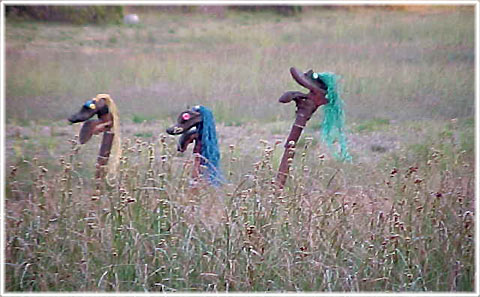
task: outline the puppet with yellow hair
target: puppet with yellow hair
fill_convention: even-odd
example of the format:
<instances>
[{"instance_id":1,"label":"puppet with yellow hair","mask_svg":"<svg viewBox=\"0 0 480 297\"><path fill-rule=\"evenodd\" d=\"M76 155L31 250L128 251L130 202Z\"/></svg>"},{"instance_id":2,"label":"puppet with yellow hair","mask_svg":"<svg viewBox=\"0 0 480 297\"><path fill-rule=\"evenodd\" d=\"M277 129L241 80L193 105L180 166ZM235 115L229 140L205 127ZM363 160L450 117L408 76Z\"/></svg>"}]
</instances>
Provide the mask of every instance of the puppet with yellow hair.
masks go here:
<instances>
[{"instance_id":1,"label":"puppet with yellow hair","mask_svg":"<svg viewBox=\"0 0 480 297\"><path fill-rule=\"evenodd\" d=\"M71 123L84 122L79 135L80 144L86 143L92 136L103 132L102 142L97 160L98 165L97 170L96 177L99 178L103 176L103 167L108 164L108 178L115 178L121 155L121 138L119 126L120 126L118 111L115 103L109 94L98 94L96 97L84 103L80 111L67 118ZM89 119L96 114L99 119Z\"/></svg>"}]
</instances>

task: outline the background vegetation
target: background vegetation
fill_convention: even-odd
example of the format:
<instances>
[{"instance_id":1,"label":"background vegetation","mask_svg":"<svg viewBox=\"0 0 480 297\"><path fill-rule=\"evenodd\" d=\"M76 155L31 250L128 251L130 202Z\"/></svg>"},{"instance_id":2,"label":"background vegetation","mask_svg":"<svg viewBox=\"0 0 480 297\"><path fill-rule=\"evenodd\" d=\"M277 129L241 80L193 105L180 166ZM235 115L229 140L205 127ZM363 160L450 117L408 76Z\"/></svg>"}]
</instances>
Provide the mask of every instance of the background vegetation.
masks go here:
<instances>
[{"instance_id":1,"label":"background vegetation","mask_svg":"<svg viewBox=\"0 0 480 297\"><path fill-rule=\"evenodd\" d=\"M282 14L273 9L209 7L124 7L119 13L138 13L141 22L136 25L35 21L15 11L6 19L6 215L6 291L448 291L474 291L474 282L474 50L474 10L472 6L406 7L303 7ZM341 74L352 163L340 163L332 157L319 138L321 110L312 118L300 141L286 189L279 190L272 184L282 151L282 145L293 120L294 106L278 104L277 99L286 90L300 90L288 73L289 66ZM209 106L217 118L223 170L229 182L221 187L192 187L189 177L192 159L190 150L182 155L175 152L175 138L162 134L186 106L198 104ZM106 91L120 106L124 149L119 178L115 186L92 179L99 143L98 137L81 147L77 142L78 126L69 126L65 119L91 97Z\"/></svg>"},{"instance_id":2,"label":"background vegetation","mask_svg":"<svg viewBox=\"0 0 480 297\"><path fill-rule=\"evenodd\" d=\"M54 22L59 22L72 23L77 25L84 24L115 24L113 23L119 24L122 22L123 14L123 6L66 6L68 5L56 6L44 5L40 6L28 5L7 5L5 11L7 16L11 19L15 18L19 20L36 20Z\"/></svg>"}]
</instances>

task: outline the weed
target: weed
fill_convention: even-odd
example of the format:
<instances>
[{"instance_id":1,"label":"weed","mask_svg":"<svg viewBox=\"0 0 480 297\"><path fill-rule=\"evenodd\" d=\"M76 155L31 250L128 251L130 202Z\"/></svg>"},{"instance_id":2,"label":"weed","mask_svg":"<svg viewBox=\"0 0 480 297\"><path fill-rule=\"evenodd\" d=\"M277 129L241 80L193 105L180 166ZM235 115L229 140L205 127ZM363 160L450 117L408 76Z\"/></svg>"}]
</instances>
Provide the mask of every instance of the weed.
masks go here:
<instances>
[{"instance_id":1,"label":"weed","mask_svg":"<svg viewBox=\"0 0 480 297\"><path fill-rule=\"evenodd\" d=\"M153 133L149 131L147 132L138 132L133 135L137 137L149 138L153 136Z\"/></svg>"},{"instance_id":2,"label":"weed","mask_svg":"<svg viewBox=\"0 0 480 297\"><path fill-rule=\"evenodd\" d=\"M109 41L110 44L116 44L117 42L118 41L116 36L111 36L108 41Z\"/></svg>"},{"instance_id":3,"label":"weed","mask_svg":"<svg viewBox=\"0 0 480 297\"><path fill-rule=\"evenodd\" d=\"M378 118L374 118L363 122L355 127L357 132L371 132L377 130L382 129L390 124L390 120L388 119Z\"/></svg>"},{"instance_id":4,"label":"weed","mask_svg":"<svg viewBox=\"0 0 480 297\"><path fill-rule=\"evenodd\" d=\"M150 116L141 115L137 114L133 114L132 119L133 122L139 124L147 122L152 121L154 118Z\"/></svg>"}]
</instances>

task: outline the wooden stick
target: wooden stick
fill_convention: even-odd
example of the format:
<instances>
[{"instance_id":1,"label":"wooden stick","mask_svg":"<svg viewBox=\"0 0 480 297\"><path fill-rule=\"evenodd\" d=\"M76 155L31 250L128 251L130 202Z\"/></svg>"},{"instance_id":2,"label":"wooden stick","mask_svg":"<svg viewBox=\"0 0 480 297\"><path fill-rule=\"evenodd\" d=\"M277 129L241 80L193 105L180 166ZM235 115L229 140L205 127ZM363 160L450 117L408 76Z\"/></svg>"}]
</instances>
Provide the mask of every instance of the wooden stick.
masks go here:
<instances>
[{"instance_id":1,"label":"wooden stick","mask_svg":"<svg viewBox=\"0 0 480 297\"><path fill-rule=\"evenodd\" d=\"M107 165L113 141L115 134L109 131L105 131L103 135L102 142L100 148L99 154L97 158L97 162L96 179L101 178L105 176L105 166Z\"/></svg>"},{"instance_id":2,"label":"wooden stick","mask_svg":"<svg viewBox=\"0 0 480 297\"><path fill-rule=\"evenodd\" d=\"M279 167L279 171L277 177L277 182L282 189L284 186L289 173L289 166L288 161L291 157L293 159L295 153L294 149L301 134L307 122L318 107L313 104L312 105L313 101L301 100L296 100L297 109L295 122L292 127L288 137L285 144L285 150Z\"/></svg>"},{"instance_id":3,"label":"wooden stick","mask_svg":"<svg viewBox=\"0 0 480 297\"><path fill-rule=\"evenodd\" d=\"M285 149L279 168L276 181L277 185L281 188L283 188L289 174L289 159L293 159L295 153L294 149L300 136L308 121L319 106L328 103L325 97L325 92L317 86L310 82L305 78L301 76L300 72L296 69L292 67L290 71L294 79L303 86L311 88L310 93L306 94L299 92L287 92L279 98L280 103L287 103L293 100L296 104L296 118L285 144Z\"/></svg>"},{"instance_id":4,"label":"wooden stick","mask_svg":"<svg viewBox=\"0 0 480 297\"><path fill-rule=\"evenodd\" d=\"M97 179L101 178L105 176L105 167L108 162L115 134L110 131L113 123L113 118L109 112L99 118L104 122L101 127L104 131L98 157L97 156L96 173L96 177Z\"/></svg>"},{"instance_id":5,"label":"wooden stick","mask_svg":"<svg viewBox=\"0 0 480 297\"><path fill-rule=\"evenodd\" d=\"M192 173L192 177L195 179L197 179L200 173L200 167L202 158L201 153L201 149L202 143L201 145L201 140L197 137L195 140L195 145L193 151L195 157L194 158L194 164Z\"/></svg>"}]
</instances>

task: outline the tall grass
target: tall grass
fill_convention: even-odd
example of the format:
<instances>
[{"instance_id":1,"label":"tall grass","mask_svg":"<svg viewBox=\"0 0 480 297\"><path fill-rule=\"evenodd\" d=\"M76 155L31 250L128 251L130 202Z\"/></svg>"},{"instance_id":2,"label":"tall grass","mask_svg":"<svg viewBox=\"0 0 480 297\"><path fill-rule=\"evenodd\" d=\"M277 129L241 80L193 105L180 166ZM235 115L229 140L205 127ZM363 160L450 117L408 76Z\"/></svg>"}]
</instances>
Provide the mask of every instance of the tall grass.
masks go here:
<instances>
[{"instance_id":1,"label":"tall grass","mask_svg":"<svg viewBox=\"0 0 480 297\"><path fill-rule=\"evenodd\" d=\"M173 138L161 135L148 143L138 138L124 140L119 178L114 185L84 177L80 173L85 165L78 161L79 147L76 139L72 139L69 153L57 159L57 170L48 170L40 157L8 168L6 210L6 291L305 291L472 291L474 287L474 185L472 155L459 140L462 127L455 123L447 125L421 149L416 148L389 154L380 165L340 164L322 154L320 149L311 146L311 137L297 148L297 159L292 164L291 176L285 189L279 190L273 183L278 163L273 157L282 147L262 140L253 164L245 171L240 171L243 155L239 156L235 144L223 149L223 163L229 183L217 188L202 184L190 184L192 158L175 157Z\"/></svg>"}]
</instances>

